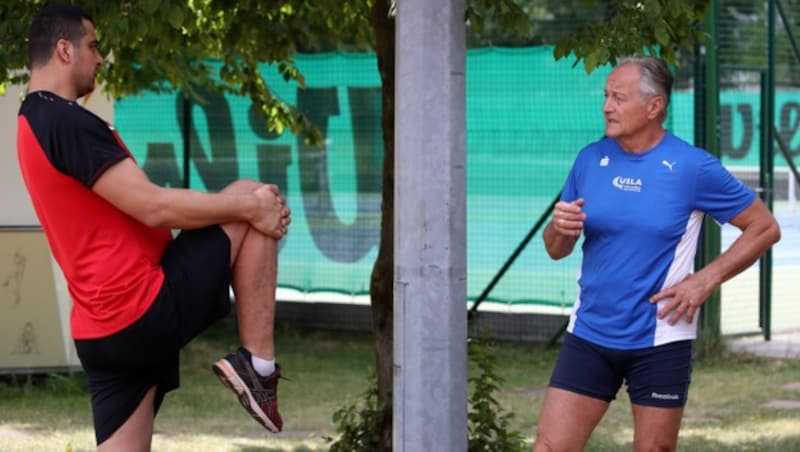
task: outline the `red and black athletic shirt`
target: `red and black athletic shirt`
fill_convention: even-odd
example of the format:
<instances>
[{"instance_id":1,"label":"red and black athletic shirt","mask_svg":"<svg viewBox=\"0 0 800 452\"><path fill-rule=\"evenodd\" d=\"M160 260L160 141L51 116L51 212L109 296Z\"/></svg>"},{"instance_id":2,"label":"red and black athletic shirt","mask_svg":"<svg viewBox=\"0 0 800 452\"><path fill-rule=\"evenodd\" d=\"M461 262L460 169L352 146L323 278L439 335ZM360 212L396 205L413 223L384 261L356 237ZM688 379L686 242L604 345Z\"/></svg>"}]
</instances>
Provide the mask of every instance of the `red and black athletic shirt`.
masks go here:
<instances>
[{"instance_id":1,"label":"red and black athletic shirt","mask_svg":"<svg viewBox=\"0 0 800 452\"><path fill-rule=\"evenodd\" d=\"M164 249L173 238L169 229L149 227L122 212L93 191L92 186L107 169L126 158L133 158L113 127L81 106L49 92L40 91L28 94L21 107L18 116L17 150L21 171L35 210L49 243L53 255L65 275L72 300L71 327L73 339L88 339L105 337L126 327L142 316L154 300L161 287L164 277L160 262Z\"/></svg>"}]
</instances>

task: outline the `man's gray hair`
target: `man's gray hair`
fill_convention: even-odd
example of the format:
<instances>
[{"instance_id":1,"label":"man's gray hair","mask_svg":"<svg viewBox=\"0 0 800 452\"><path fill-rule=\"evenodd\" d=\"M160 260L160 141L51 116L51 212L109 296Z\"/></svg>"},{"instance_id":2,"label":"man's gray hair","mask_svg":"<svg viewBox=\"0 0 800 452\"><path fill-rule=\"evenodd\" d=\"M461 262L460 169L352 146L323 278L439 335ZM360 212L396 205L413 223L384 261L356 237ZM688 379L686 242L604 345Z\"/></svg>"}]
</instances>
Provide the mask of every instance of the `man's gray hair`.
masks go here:
<instances>
[{"instance_id":1,"label":"man's gray hair","mask_svg":"<svg viewBox=\"0 0 800 452\"><path fill-rule=\"evenodd\" d=\"M666 119L670 98L673 81L673 77L666 63L662 59L648 56L625 57L619 60L617 67L630 64L634 64L640 68L641 73L640 88L640 92L645 101L655 96L661 96L664 100L664 108L661 113L660 118L662 122Z\"/></svg>"}]
</instances>

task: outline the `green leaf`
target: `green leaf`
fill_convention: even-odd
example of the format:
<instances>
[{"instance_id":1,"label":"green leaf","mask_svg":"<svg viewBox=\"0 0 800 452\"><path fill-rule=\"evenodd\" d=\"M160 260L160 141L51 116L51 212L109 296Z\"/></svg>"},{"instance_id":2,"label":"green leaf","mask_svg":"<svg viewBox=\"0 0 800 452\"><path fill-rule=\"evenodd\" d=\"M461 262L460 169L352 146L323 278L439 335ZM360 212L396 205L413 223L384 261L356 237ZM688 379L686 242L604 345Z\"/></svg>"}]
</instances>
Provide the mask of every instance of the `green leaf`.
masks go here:
<instances>
[{"instance_id":1,"label":"green leaf","mask_svg":"<svg viewBox=\"0 0 800 452\"><path fill-rule=\"evenodd\" d=\"M671 6L676 15L682 15L691 16L692 10L691 6L687 2L683 1L675 1Z\"/></svg>"},{"instance_id":2,"label":"green leaf","mask_svg":"<svg viewBox=\"0 0 800 452\"><path fill-rule=\"evenodd\" d=\"M484 32L484 22L482 16L476 13L470 17L470 25L475 31L475 32L479 34Z\"/></svg>"},{"instance_id":3,"label":"green leaf","mask_svg":"<svg viewBox=\"0 0 800 452\"><path fill-rule=\"evenodd\" d=\"M670 44L670 36L668 32L666 24L662 21L659 21L655 27L654 31L656 40L662 46L667 48Z\"/></svg>"},{"instance_id":4,"label":"green leaf","mask_svg":"<svg viewBox=\"0 0 800 452\"><path fill-rule=\"evenodd\" d=\"M174 3L168 15L168 20L171 26L175 29L179 30L182 28L184 20L184 12L180 5Z\"/></svg>"},{"instance_id":5,"label":"green leaf","mask_svg":"<svg viewBox=\"0 0 800 452\"><path fill-rule=\"evenodd\" d=\"M598 55L597 50L592 50L594 51L589 52L584 59L584 63L585 69L587 74L591 74L597 66L598 60Z\"/></svg>"},{"instance_id":6,"label":"green leaf","mask_svg":"<svg viewBox=\"0 0 800 452\"><path fill-rule=\"evenodd\" d=\"M569 52L569 42L565 40L561 40L556 43L553 50L554 60L558 60L567 56Z\"/></svg>"},{"instance_id":7,"label":"green leaf","mask_svg":"<svg viewBox=\"0 0 800 452\"><path fill-rule=\"evenodd\" d=\"M661 18L662 12L661 6L658 0L647 0L644 4L644 11L648 22L653 23L657 21ZM675 3L680 3L679 1Z\"/></svg>"},{"instance_id":8,"label":"green leaf","mask_svg":"<svg viewBox=\"0 0 800 452\"><path fill-rule=\"evenodd\" d=\"M598 65L604 65L609 62L609 53L608 48L604 47L602 47L597 50L598 56L598 60L597 58Z\"/></svg>"},{"instance_id":9,"label":"green leaf","mask_svg":"<svg viewBox=\"0 0 800 452\"><path fill-rule=\"evenodd\" d=\"M159 0L148 0L144 2L143 6L143 10L148 14L155 14L158 10L161 5L161 1Z\"/></svg>"}]
</instances>

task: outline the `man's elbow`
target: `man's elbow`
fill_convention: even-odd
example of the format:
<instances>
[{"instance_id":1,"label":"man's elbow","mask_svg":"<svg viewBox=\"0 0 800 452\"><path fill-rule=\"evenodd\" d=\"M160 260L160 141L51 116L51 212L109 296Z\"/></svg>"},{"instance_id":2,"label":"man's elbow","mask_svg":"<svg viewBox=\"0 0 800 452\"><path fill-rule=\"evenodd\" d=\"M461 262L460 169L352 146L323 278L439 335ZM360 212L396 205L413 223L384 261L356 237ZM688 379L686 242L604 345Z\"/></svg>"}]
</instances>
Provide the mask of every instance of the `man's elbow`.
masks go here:
<instances>
[{"instance_id":1,"label":"man's elbow","mask_svg":"<svg viewBox=\"0 0 800 452\"><path fill-rule=\"evenodd\" d=\"M753 237L761 248L759 255L765 253L769 248L778 243L781 238L781 229L775 218L771 215L769 215L752 224Z\"/></svg>"},{"instance_id":2,"label":"man's elbow","mask_svg":"<svg viewBox=\"0 0 800 452\"><path fill-rule=\"evenodd\" d=\"M172 221L170 214L171 210L163 203L154 200L153 202L147 204L147 208L135 216L137 220L147 226L153 228L162 228L171 227Z\"/></svg>"},{"instance_id":3,"label":"man's elbow","mask_svg":"<svg viewBox=\"0 0 800 452\"><path fill-rule=\"evenodd\" d=\"M777 222L773 217L764 234L769 241L770 246L771 246L779 242L781 238L781 231L780 227Z\"/></svg>"}]
</instances>

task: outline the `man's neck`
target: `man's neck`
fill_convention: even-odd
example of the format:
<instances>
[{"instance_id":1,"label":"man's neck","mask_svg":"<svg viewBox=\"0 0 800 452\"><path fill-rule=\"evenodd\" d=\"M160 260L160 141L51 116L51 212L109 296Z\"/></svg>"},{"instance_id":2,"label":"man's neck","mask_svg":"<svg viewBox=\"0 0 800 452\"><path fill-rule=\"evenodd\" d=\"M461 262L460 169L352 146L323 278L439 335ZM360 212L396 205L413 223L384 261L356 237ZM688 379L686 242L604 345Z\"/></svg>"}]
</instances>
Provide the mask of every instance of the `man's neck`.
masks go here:
<instances>
[{"instance_id":1,"label":"man's neck","mask_svg":"<svg viewBox=\"0 0 800 452\"><path fill-rule=\"evenodd\" d=\"M639 133L632 137L617 138L617 141L624 151L633 154L642 154L654 148L662 139L666 133L666 130L660 125L644 129Z\"/></svg>"},{"instance_id":2,"label":"man's neck","mask_svg":"<svg viewBox=\"0 0 800 452\"><path fill-rule=\"evenodd\" d=\"M73 101L77 100L77 95L74 88L64 82L65 77L57 75L45 69L32 71L28 87L28 92L43 91L47 91L57 95L67 100Z\"/></svg>"}]
</instances>

